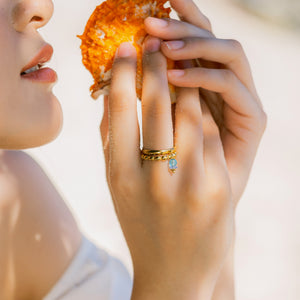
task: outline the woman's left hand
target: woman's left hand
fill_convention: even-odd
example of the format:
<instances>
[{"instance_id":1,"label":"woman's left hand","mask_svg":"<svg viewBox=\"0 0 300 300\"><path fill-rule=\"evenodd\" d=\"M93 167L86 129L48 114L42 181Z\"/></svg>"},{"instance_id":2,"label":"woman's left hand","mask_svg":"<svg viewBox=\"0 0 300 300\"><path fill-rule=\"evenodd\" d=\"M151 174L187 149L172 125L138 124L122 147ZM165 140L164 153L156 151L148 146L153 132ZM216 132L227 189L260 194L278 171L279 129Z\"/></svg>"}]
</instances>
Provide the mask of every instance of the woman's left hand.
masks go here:
<instances>
[{"instance_id":1,"label":"woman's left hand","mask_svg":"<svg viewBox=\"0 0 300 300\"><path fill-rule=\"evenodd\" d=\"M246 186L259 143L265 130L267 118L255 88L247 58L240 43L234 40L217 39L211 31L211 26L209 21L200 11L192 0L170 0L171 5L177 12L182 20L165 19L147 18L145 22L146 30L150 35L155 36L163 40L161 49L165 56L175 61L200 60L202 66L193 67L182 70L168 70L168 78L170 83L179 87L199 87L205 97L205 102L215 101L216 97L221 98L222 105L219 109L222 115L222 124L218 124L230 178L235 205L238 202Z\"/></svg>"}]
</instances>

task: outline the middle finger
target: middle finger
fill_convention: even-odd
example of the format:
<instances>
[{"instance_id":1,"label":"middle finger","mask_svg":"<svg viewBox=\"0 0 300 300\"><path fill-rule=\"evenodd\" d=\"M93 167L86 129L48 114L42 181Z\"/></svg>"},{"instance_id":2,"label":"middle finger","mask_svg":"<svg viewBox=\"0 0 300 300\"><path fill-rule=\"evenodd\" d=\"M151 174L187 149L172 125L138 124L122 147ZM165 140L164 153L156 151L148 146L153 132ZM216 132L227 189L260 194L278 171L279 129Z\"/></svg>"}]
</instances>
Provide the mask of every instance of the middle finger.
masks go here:
<instances>
[{"instance_id":1,"label":"middle finger","mask_svg":"<svg viewBox=\"0 0 300 300\"><path fill-rule=\"evenodd\" d=\"M215 36L207 30L203 29L191 24L181 21L173 19L160 19L151 17L145 18L145 28L148 34L149 34L164 40L181 39L191 37L200 37L211 38Z\"/></svg>"},{"instance_id":2,"label":"middle finger","mask_svg":"<svg viewBox=\"0 0 300 300\"><path fill-rule=\"evenodd\" d=\"M224 65L235 73L235 74L252 93L255 94L255 89L249 63L242 46L239 41L213 38L204 38L195 37L174 41L167 41L162 44L162 51L165 55L167 57L175 61L193 59L201 59L208 61L216 62Z\"/></svg>"}]
</instances>

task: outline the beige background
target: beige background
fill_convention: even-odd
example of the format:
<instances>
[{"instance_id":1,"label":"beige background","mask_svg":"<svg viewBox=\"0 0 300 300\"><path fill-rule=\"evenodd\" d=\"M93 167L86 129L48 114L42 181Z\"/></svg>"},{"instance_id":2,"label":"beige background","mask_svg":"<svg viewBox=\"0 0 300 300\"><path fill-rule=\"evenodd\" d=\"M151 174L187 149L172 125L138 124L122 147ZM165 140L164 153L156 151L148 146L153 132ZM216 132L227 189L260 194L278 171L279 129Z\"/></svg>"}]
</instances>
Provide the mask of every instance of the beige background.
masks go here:
<instances>
[{"instance_id":1,"label":"beige background","mask_svg":"<svg viewBox=\"0 0 300 300\"><path fill-rule=\"evenodd\" d=\"M261 145L248 186L237 211L236 278L237 299L250 300L296 300L300 299L300 261L299 190L300 148L299 119L300 101L299 97L300 59L300 39L298 35L267 23L222 0L198 1L201 8L212 21L215 33L221 38L234 38L241 41L249 58L260 95L269 118L268 127ZM99 1L91 0L54 1L55 11L53 19L46 28L41 31L46 40L54 46L55 54L50 65L55 68L59 76L59 81L54 90L62 104L65 118L63 131L58 139L49 145L28 151L41 163L73 211L84 232L98 244L122 259L131 271L131 266L129 254L113 210L105 179L104 162L98 128L103 112L102 101L95 102L90 99L88 89L92 82L90 75L81 64L80 41L75 35L82 33L86 21Z\"/></svg>"}]
</instances>

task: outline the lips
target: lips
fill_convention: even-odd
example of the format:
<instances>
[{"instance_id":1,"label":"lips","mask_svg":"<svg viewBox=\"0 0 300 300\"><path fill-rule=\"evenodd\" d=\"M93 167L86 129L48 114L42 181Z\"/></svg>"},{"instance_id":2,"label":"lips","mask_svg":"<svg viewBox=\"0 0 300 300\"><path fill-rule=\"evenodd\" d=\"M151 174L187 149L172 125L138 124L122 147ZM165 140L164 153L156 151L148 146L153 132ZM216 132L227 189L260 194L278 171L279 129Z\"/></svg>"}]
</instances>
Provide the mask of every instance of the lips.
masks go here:
<instances>
[{"instance_id":1,"label":"lips","mask_svg":"<svg viewBox=\"0 0 300 300\"><path fill-rule=\"evenodd\" d=\"M40 51L28 64L24 66L20 73L21 77L25 79L29 79L33 81L43 82L48 83L55 82L57 78L55 71L49 68L42 68L44 64L50 60L53 54L53 49L51 45L47 44L40 50Z\"/></svg>"}]
</instances>

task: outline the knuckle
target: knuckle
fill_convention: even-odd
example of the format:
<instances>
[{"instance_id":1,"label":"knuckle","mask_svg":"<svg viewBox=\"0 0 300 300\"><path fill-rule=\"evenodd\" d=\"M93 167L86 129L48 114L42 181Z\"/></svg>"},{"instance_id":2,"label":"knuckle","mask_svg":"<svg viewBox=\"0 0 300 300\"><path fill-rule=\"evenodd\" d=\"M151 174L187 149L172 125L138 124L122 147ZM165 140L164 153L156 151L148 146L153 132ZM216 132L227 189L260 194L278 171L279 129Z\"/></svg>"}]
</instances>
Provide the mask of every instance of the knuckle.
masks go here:
<instances>
[{"instance_id":1,"label":"knuckle","mask_svg":"<svg viewBox=\"0 0 300 300\"><path fill-rule=\"evenodd\" d=\"M157 185L151 184L148 188L149 195L153 203L162 208L165 207L169 207L173 201L173 198L171 193L166 187L161 184Z\"/></svg>"},{"instance_id":2,"label":"knuckle","mask_svg":"<svg viewBox=\"0 0 300 300\"><path fill-rule=\"evenodd\" d=\"M192 185L190 184L185 191L185 193L183 196L189 208L193 210L197 210L202 207L202 203L201 200L202 196L202 191L200 185L198 184L200 183Z\"/></svg>"},{"instance_id":3,"label":"knuckle","mask_svg":"<svg viewBox=\"0 0 300 300\"><path fill-rule=\"evenodd\" d=\"M103 140L104 136L105 136L106 130L104 128L103 124L101 124L99 129L102 140Z\"/></svg>"},{"instance_id":4,"label":"knuckle","mask_svg":"<svg viewBox=\"0 0 300 300\"><path fill-rule=\"evenodd\" d=\"M202 127L202 123L201 116L202 115L200 102L199 97L199 93L198 89L193 89L189 88L187 94L186 93L182 94L179 95L176 104L176 114L178 114L183 120L192 125L196 127Z\"/></svg>"},{"instance_id":5,"label":"knuckle","mask_svg":"<svg viewBox=\"0 0 300 300\"><path fill-rule=\"evenodd\" d=\"M258 133L264 133L264 132L266 129L267 125L268 117L266 113L260 104L257 102L255 106L255 109L253 113L253 127L256 128Z\"/></svg>"},{"instance_id":6,"label":"knuckle","mask_svg":"<svg viewBox=\"0 0 300 300\"><path fill-rule=\"evenodd\" d=\"M111 91L110 95L110 99L111 99L109 108L110 112L123 112L131 110L133 108L132 99L130 96L131 91L124 91L124 89L116 90Z\"/></svg>"},{"instance_id":7,"label":"knuckle","mask_svg":"<svg viewBox=\"0 0 300 300\"><path fill-rule=\"evenodd\" d=\"M228 42L230 46L233 50L235 52L239 53L244 52L242 44L238 41L233 39L229 39L231 40L228 40Z\"/></svg>"},{"instance_id":8,"label":"knuckle","mask_svg":"<svg viewBox=\"0 0 300 300\"><path fill-rule=\"evenodd\" d=\"M167 62L166 58L161 52L147 53L147 52L143 54L142 64L143 62L143 71L145 74L146 75L148 73L159 74L160 72L166 68Z\"/></svg>"},{"instance_id":9,"label":"knuckle","mask_svg":"<svg viewBox=\"0 0 300 300\"><path fill-rule=\"evenodd\" d=\"M179 114L180 112L180 117L183 121L184 119L186 123L190 124L194 127L198 127L200 128L202 127L201 114L198 107L195 107L195 109L192 109L192 107L180 107L180 109L178 109Z\"/></svg>"},{"instance_id":10,"label":"knuckle","mask_svg":"<svg viewBox=\"0 0 300 300\"><path fill-rule=\"evenodd\" d=\"M135 65L135 58L128 56L126 57L116 57L113 62L113 67L112 72L115 72L120 69L120 70L124 68L124 65L126 65L130 67L134 67Z\"/></svg>"},{"instance_id":11,"label":"knuckle","mask_svg":"<svg viewBox=\"0 0 300 300\"><path fill-rule=\"evenodd\" d=\"M127 58L118 58L114 61L111 72L111 77L112 85L119 82L123 80L124 76L126 78L133 78L136 72L136 66L135 61L131 58L125 57Z\"/></svg>"},{"instance_id":12,"label":"knuckle","mask_svg":"<svg viewBox=\"0 0 300 300\"><path fill-rule=\"evenodd\" d=\"M212 24L209 18L204 15L203 16L203 17L207 27L207 29L211 31L212 29Z\"/></svg>"},{"instance_id":13,"label":"knuckle","mask_svg":"<svg viewBox=\"0 0 300 300\"><path fill-rule=\"evenodd\" d=\"M183 185L181 187L181 196L187 204L190 209L197 209L202 206L201 199L203 199L205 190L202 182L204 180L204 176L202 168L202 158L198 155L191 155L190 159L186 161L186 173L187 175Z\"/></svg>"},{"instance_id":14,"label":"knuckle","mask_svg":"<svg viewBox=\"0 0 300 300\"><path fill-rule=\"evenodd\" d=\"M268 117L265 111L263 110L261 110L260 113L259 120L259 124L262 131L263 133L266 129L268 120Z\"/></svg>"},{"instance_id":15,"label":"knuckle","mask_svg":"<svg viewBox=\"0 0 300 300\"><path fill-rule=\"evenodd\" d=\"M146 117L151 118L155 118L160 116L169 114L170 112L170 107L167 107L169 106L163 104L164 101L160 101L160 99L155 100L157 101L152 101L152 102L146 105L142 103L142 110L145 114Z\"/></svg>"},{"instance_id":16,"label":"knuckle","mask_svg":"<svg viewBox=\"0 0 300 300\"><path fill-rule=\"evenodd\" d=\"M219 128L211 115L203 114L202 118L203 130L203 135L207 138L212 137L210 138L215 138L219 139L220 133Z\"/></svg>"},{"instance_id":17,"label":"knuckle","mask_svg":"<svg viewBox=\"0 0 300 300\"><path fill-rule=\"evenodd\" d=\"M103 142L106 134L106 130L103 125L102 123L100 126L100 131L99 129L100 133L100 135Z\"/></svg>"},{"instance_id":18,"label":"knuckle","mask_svg":"<svg viewBox=\"0 0 300 300\"><path fill-rule=\"evenodd\" d=\"M167 205L173 202L173 194L170 188L165 183L165 176L161 176L161 172L156 171L152 171L148 181L147 183L147 187L148 193L152 201L156 204L160 206L163 205Z\"/></svg>"},{"instance_id":19,"label":"knuckle","mask_svg":"<svg viewBox=\"0 0 300 300\"><path fill-rule=\"evenodd\" d=\"M235 81L235 76L232 71L225 69L223 70L222 70L220 74L221 74L223 85L223 87L225 91L229 88L231 88Z\"/></svg>"},{"instance_id":20,"label":"knuckle","mask_svg":"<svg viewBox=\"0 0 300 300\"><path fill-rule=\"evenodd\" d=\"M108 127L107 120L103 118L99 126L99 127L101 134L105 133L107 131Z\"/></svg>"},{"instance_id":21,"label":"knuckle","mask_svg":"<svg viewBox=\"0 0 300 300\"><path fill-rule=\"evenodd\" d=\"M221 201L227 200L230 198L231 194L231 192L229 186L226 184L224 184L224 181L218 180L214 180L210 187L208 194L209 194L209 198L214 201L220 202Z\"/></svg>"}]
</instances>

